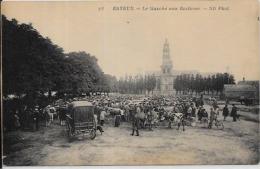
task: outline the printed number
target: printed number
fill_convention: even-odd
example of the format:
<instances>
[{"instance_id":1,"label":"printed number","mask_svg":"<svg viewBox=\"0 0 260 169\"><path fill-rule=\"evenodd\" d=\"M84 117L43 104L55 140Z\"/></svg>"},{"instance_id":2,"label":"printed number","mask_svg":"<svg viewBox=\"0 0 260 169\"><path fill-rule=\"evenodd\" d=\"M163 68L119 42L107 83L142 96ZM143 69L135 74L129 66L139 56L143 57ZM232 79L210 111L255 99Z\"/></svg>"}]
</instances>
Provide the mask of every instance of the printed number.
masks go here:
<instances>
[{"instance_id":1,"label":"printed number","mask_svg":"<svg viewBox=\"0 0 260 169\"><path fill-rule=\"evenodd\" d=\"M104 9L104 7L98 7L98 11L103 11Z\"/></svg>"},{"instance_id":2,"label":"printed number","mask_svg":"<svg viewBox=\"0 0 260 169\"><path fill-rule=\"evenodd\" d=\"M209 7L209 10L216 10L218 8L214 7Z\"/></svg>"}]
</instances>

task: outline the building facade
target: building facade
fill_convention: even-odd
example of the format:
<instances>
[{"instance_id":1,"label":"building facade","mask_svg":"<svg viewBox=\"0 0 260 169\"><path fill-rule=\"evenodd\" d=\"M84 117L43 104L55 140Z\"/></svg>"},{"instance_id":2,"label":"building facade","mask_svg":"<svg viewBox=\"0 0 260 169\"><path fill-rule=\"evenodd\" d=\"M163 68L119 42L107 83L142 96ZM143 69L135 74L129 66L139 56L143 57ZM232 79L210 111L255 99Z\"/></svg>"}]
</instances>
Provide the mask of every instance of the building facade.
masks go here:
<instances>
[{"instance_id":1,"label":"building facade","mask_svg":"<svg viewBox=\"0 0 260 169\"><path fill-rule=\"evenodd\" d=\"M170 52L170 48L168 40L166 39L164 44L163 46L162 63L160 67L161 68L160 72L157 72L153 73L156 77L156 87L154 91L152 92L155 94L166 95L170 95L175 93L174 86L174 79L175 79L177 75L174 74L173 69L173 63L171 59Z\"/></svg>"},{"instance_id":2,"label":"building facade","mask_svg":"<svg viewBox=\"0 0 260 169\"><path fill-rule=\"evenodd\" d=\"M152 72L148 73L151 74L155 75L156 79L156 87L154 91L153 90L153 94L158 95L174 95L175 93L174 85L174 81L178 75L185 74L196 74L199 72L197 71L192 70L188 71L183 71L175 70L171 56L170 49L170 45L167 39L166 38L164 45L163 44L162 59L162 63L160 67L160 71L156 72Z\"/></svg>"}]
</instances>

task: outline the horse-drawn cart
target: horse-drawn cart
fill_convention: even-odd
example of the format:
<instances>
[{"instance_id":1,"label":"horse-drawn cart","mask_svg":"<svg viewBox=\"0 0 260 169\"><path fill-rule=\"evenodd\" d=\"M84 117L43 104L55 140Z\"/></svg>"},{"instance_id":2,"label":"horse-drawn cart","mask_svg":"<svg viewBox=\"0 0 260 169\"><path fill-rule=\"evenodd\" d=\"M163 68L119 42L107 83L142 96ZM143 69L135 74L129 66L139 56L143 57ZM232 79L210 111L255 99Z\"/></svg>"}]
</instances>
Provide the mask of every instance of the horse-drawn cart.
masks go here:
<instances>
[{"instance_id":1,"label":"horse-drawn cart","mask_svg":"<svg viewBox=\"0 0 260 169\"><path fill-rule=\"evenodd\" d=\"M80 136L78 135L83 135L83 136L87 135L92 139L94 139L96 136L96 123L94 117L94 107L90 102L84 101L73 101L68 107L68 112L66 115L66 130L69 141L71 141L73 137Z\"/></svg>"}]
</instances>

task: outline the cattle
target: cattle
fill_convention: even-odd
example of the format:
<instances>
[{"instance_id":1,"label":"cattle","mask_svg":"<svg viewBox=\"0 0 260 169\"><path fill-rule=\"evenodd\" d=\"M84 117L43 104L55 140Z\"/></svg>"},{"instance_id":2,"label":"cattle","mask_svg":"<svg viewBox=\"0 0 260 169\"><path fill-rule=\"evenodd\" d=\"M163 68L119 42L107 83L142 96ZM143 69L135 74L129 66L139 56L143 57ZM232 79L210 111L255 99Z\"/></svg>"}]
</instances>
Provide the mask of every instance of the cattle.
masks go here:
<instances>
[{"instance_id":1,"label":"cattle","mask_svg":"<svg viewBox=\"0 0 260 169\"><path fill-rule=\"evenodd\" d=\"M167 121L168 123L168 127L171 128L172 123L177 124L177 129L178 131L181 125L183 127L183 131L185 131L185 118L183 113L181 113L177 112L179 113L166 111L165 112L163 115L163 120Z\"/></svg>"},{"instance_id":2,"label":"cattle","mask_svg":"<svg viewBox=\"0 0 260 169\"><path fill-rule=\"evenodd\" d=\"M113 116L117 115L121 115L121 111L123 111L119 108L113 108L109 107L107 110L108 113Z\"/></svg>"}]
</instances>

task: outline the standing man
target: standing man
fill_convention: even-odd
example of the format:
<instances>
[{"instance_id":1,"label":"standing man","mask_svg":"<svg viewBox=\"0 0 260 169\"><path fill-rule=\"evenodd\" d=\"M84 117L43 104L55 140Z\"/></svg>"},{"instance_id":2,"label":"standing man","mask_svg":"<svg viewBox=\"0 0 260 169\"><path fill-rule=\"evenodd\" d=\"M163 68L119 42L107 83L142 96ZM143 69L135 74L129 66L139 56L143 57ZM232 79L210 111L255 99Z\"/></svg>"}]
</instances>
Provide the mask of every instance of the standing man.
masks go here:
<instances>
[{"instance_id":1,"label":"standing man","mask_svg":"<svg viewBox=\"0 0 260 169\"><path fill-rule=\"evenodd\" d=\"M56 110L55 109L54 107L49 105L50 115L50 119L53 124L54 119L54 115Z\"/></svg>"},{"instance_id":2,"label":"standing man","mask_svg":"<svg viewBox=\"0 0 260 169\"><path fill-rule=\"evenodd\" d=\"M125 118L128 123L129 120L129 111L130 109L128 104L127 103L124 107L125 111Z\"/></svg>"},{"instance_id":3,"label":"standing man","mask_svg":"<svg viewBox=\"0 0 260 169\"><path fill-rule=\"evenodd\" d=\"M201 94L199 105L202 106L204 105L203 96L203 94Z\"/></svg>"},{"instance_id":4,"label":"standing man","mask_svg":"<svg viewBox=\"0 0 260 169\"><path fill-rule=\"evenodd\" d=\"M60 124L61 126L65 125L66 117L66 112L67 108L66 105L64 105L60 107L59 112Z\"/></svg>"},{"instance_id":5,"label":"standing man","mask_svg":"<svg viewBox=\"0 0 260 169\"><path fill-rule=\"evenodd\" d=\"M231 105L233 106L231 112L231 116L233 117L233 121L236 122L237 116L237 107L233 104Z\"/></svg>"},{"instance_id":6,"label":"standing man","mask_svg":"<svg viewBox=\"0 0 260 169\"><path fill-rule=\"evenodd\" d=\"M94 118L96 125L96 130L99 130L102 136L102 132L104 132L103 128L98 124L98 118L97 114L94 113Z\"/></svg>"},{"instance_id":7,"label":"standing man","mask_svg":"<svg viewBox=\"0 0 260 169\"><path fill-rule=\"evenodd\" d=\"M192 108L191 105L187 105L187 109L186 107L188 116L192 117L191 116L192 112Z\"/></svg>"},{"instance_id":8,"label":"standing man","mask_svg":"<svg viewBox=\"0 0 260 169\"><path fill-rule=\"evenodd\" d=\"M192 112L191 113L192 117L196 117L196 109L194 105L195 104L191 104Z\"/></svg>"},{"instance_id":9,"label":"standing man","mask_svg":"<svg viewBox=\"0 0 260 169\"><path fill-rule=\"evenodd\" d=\"M199 121L201 121L202 117L203 117L203 113L202 106L199 106L197 116Z\"/></svg>"},{"instance_id":10,"label":"standing man","mask_svg":"<svg viewBox=\"0 0 260 169\"><path fill-rule=\"evenodd\" d=\"M213 121L216 120L217 116L216 117L217 114L215 110L211 107L210 110L210 120L208 128L210 128L211 130L213 123Z\"/></svg>"},{"instance_id":11,"label":"standing man","mask_svg":"<svg viewBox=\"0 0 260 169\"><path fill-rule=\"evenodd\" d=\"M14 116L14 125L16 130L18 130L19 129L21 125L20 124L20 119L18 115L18 110L16 110Z\"/></svg>"},{"instance_id":12,"label":"standing man","mask_svg":"<svg viewBox=\"0 0 260 169\"><path fill-rule=\"evenodd\" d=\"M152 125L153 115L152 111L154 111L153 108L152 110L148 110L147 115L148 126L150 131L152 131Z\"/></svg>"},{"instance_id":13,"label":"standing man","mask_svg":"<svg viewBox=\"0 0 260 169\"><path fill-rule=\"evenodd\" d=\"M226 119L226 118L229 114L228 106L227 103L223 109L223 114L222 114L224 118L224 122Z\"/></svg>"},{"instance_id":14,"label":"standing man","mask_svg":"<svg viewBox=\"0 0 260 169\"><path fill-rule=\"evenodd\" d=\"M51 115L52 115L50 111L50 105L48 105L48 106L44 108L45 122L46 120L46 127L48 127L51 123Z\"/></svg>"},{"instance_id":15,"label":"standing man","mask_svg":"<svg viewBox=\"0 0 260 169\"><path fill-rule=\"evenodd\" d=\"M35 123L35 127L38 132L39 129L39 118L40 112L39 111L39 107L40 106L36 105L34 111L33 118Z\"/></svg>"},{"instance_id":16,"label":"standing man","mask_svg":"<svg viewBox=\"0 0 260 169\"><path fill-rule=\"evenodd\" d=\"M115 123L115 127L119 127L120 125L121 120L122 116L121 112L122 114L121 109L117 110L115 112L115 119L114 117L115 121L114 119Z\"/></svg>"},{"instance_id":17,"label":"standing man","mask_svg":"<svg viewBox=\"0 0 260 169\"><path fill-rule=\"evenodd\" d=\"M105 115L106 113L104 109L103 108L100 114L100 122L101 126L103 126L105 121Z\"/></svg>"},{"instance_id":18,"label":"standing man","mask_svg":"<svg viewBox=\"0 0 260 169\"><path fill-rule=\"evenodd\" d=\"M135 114L133 118L132 125L132 134L131 134L133 137L135 130L136 132L136 136L139 136L139 132L138 128L139 130L139 125L140 121L139 116L141 112L141 110L139 106L137 106Z\"/></svg>"}]
</instances>

